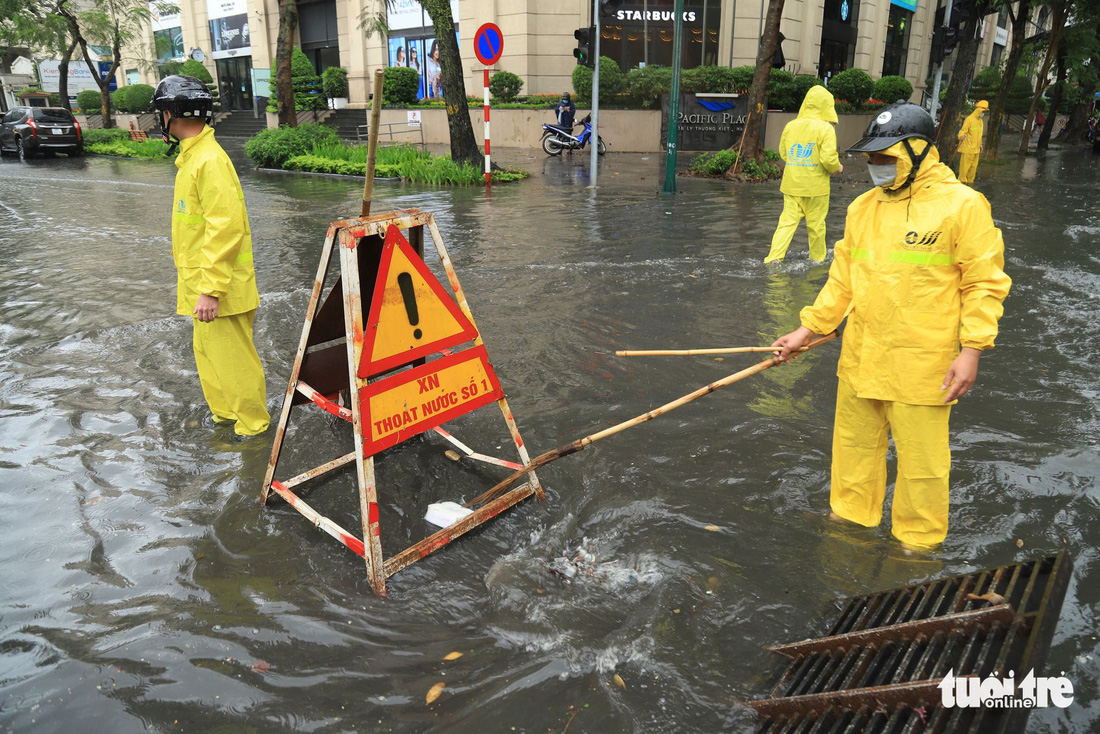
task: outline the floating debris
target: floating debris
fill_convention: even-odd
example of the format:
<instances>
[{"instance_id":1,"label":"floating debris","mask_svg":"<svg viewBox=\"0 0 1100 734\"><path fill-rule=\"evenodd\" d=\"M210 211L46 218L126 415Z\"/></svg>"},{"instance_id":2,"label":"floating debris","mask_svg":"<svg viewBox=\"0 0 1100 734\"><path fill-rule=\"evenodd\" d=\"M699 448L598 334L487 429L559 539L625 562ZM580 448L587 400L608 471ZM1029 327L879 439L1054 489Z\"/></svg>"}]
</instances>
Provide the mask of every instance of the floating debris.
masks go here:
<instances>
[{"instance_id":1,"label":"floating debris","mask_svg":"<svg viewBox=\"0 0 1100 734\"><path fill-rule=\"evenodd\" d=\"M445 682L437 682L427 691L425 698L426 704L430 704L439 698L445 686Z\"/></svg>"},{"instance_id":2,"label":"floating debris","mask_svg":"<svg viewBox=\"0 0 1100 734\"><path fill-rule=\"evenodd\" d=\"M447 661L455 660L463 656L463 653L454 651L447 654L443 659Z\"/></svg>"}]
</instances>

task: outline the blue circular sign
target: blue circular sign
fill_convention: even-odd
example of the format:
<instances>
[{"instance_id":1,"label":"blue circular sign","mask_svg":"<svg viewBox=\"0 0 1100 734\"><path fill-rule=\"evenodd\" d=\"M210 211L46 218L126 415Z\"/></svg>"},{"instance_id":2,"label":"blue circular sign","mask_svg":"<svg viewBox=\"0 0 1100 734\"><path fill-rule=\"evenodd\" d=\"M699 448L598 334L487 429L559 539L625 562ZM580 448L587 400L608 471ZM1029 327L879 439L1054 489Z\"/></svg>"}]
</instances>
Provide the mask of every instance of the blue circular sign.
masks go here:
<instances>
[{"instance_id":1,"label":"blue circular sign","mask_svg":"<svg viewBox=\"0 0 1100 734\"><path fill-rule=\"evenodd\" d=\"M479 27L474 36L475 54L478 59L483 65L488 66L495 64L502 54L504 44L503 35L499 27L493 23L486 23Z\"/></svg>"}]
</instances>

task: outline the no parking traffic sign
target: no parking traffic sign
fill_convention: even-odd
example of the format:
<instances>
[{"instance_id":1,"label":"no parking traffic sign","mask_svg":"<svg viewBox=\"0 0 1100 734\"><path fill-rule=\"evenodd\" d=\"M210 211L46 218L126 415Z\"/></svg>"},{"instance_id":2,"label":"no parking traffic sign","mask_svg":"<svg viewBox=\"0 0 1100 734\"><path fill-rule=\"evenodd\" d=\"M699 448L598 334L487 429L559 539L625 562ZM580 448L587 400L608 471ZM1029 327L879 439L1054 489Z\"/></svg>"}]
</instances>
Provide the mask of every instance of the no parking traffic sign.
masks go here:
<instances>
[{"instance_id":1,"label":"no parking traffic sign","mask_svg":"<svg viewBox=\"0 0 1100 734\"><path fill-rule=\"evenodd\" d=\"M497 62L502 54L504 42L501 30L495 23L485 23L479 27L474 36L475 54L478 60L485 66L491 66Z\"/></svg>"}]
</instances>

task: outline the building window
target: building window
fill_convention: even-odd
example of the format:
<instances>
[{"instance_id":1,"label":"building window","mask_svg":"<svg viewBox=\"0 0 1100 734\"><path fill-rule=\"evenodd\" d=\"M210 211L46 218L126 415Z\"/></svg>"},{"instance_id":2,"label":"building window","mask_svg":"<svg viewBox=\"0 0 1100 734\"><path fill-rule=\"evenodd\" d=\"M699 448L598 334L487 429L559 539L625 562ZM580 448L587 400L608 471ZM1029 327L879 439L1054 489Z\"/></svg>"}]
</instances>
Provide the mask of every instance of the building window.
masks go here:
<instances>
[{"instance_id":1,"label":"building window","mask_svg":"<svg viewBox=\"0 0 1100 734\"><path fill-rule=\"evenodd\" d=\"M822 24L821 48L818 66L818 76L826 81L834 74L852 67L854 60L857 32L859 0L825 0Z\"/></svg>"},{"instance_id":2,"label":"building window","mask_svg":"<svg viewBox=\"0 0 1100 734\"><path fill-rule=\"evenodd\" d=\"M999 66L1004 50L1004 46L997 44L993 46L990 63L990 66L996 67Z\"/></svg>"},{"instance_id":3,"label":"building window","mask_svg":"<svg viewBox=\"0 0 1100 734\"><path fill-rule=\"evenodd\" d=\"M183 58L185 53L181 26L153 31L157 61L162 62Z\"/></svg>"},{"instance_id":4,"label":"building window","mask_svg":"<svg viewBox=\"0 0 1100 734\"><path fill-rule=\"evenodd\" d=\"M675 18L673 0L649 0L645 3L634 2L617 7L610 18L600 19L600 54L615 60L623 72L644 65L671 67ZM684 0L681 63L683 69L718 65L718 42L721 14L721 0Z\"/></svg>"},{"instance_id":5,"label":"building window","mask_svg":"<svg viewBox=\"0 0 1100 734\"><path fill-rule=\"evenodd\" d=\"M340 65L339 50L339 35L337 25L336 4L335 0L322 0L318 2L298 3L301 48L313 64L316 73L320 75L327 68Z\"/></svg>"},{"instance_id":6,"label":"building window","mask_svg":"<svg viewBox=\"0 0 1100 734\"><path fill-rule=\"evenodd\" d=\"M909 27L914 13L896 5L891 5L889 14L882 72L882 76L905 76L909 36Z\"/></svg>"}]
</instances>

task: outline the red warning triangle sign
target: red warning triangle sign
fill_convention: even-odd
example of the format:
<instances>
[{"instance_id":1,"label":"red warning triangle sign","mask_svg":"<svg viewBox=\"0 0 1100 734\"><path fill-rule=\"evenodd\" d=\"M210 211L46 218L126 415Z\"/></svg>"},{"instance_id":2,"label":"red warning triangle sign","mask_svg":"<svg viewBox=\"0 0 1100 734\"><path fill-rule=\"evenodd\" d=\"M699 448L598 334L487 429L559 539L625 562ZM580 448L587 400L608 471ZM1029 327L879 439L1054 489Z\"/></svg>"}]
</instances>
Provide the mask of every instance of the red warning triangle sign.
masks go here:
<instances>
[{"instance_id":1,"label":"red warning triangle sign","mask_svg":"<svg viewBox=\"0 0 1100 734\"><path fill-rule=\"evenodd\" d=\"M358 372L359 378L366 378L410 363L415 360L474 339L478 336L477 330L419 256L415 252L397 227L391 224L387 231L365 329L364 346Z\"/></svg>"}]
</instances>

